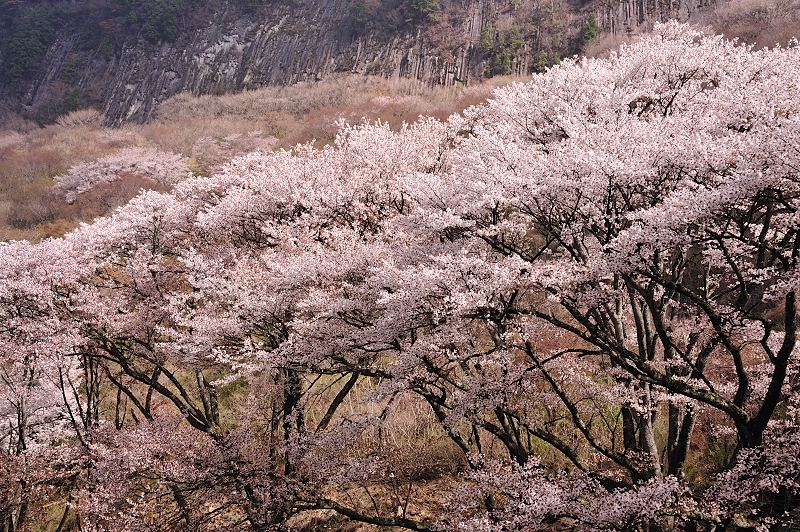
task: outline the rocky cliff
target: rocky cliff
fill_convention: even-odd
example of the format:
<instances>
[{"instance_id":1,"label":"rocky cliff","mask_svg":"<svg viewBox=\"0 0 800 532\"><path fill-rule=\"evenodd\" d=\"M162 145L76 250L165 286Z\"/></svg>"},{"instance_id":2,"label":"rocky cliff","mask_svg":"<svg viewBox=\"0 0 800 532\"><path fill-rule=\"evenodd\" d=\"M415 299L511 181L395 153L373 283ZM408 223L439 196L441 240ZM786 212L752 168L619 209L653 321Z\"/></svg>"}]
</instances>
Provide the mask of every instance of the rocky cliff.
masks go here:
<instances>
[{"instance_id":1,"label":"rocky cliff","mask_svg":"<svg viewBox=\"0 0 800 532\"><path fill-rule=\"evenodd\" d=\"M632 33L657 21L672 19L688 21L700 13L717 5L717 0L604 0L593 5L592 9L597 15L601 26L606 30L614 34L625 33Z\"/></svg>"},{"instance_id":2,"label":"rocky cliff","mask_svg":"<svg viewBox=\"0 0 800 532\"><path fill-rule=\"evenodd\" d=\"M525 74L581 50L589 23L612 32L632 32L657 20L679 17L684 20L713 0L603 0L599 1L533 0L440 0L439 11L422 20L411 17L402 0L386 0L371 3L360 0L274 0L259 4L255 10L242 10L242 2L222 1L190 4L177 26L174 39L148 39L128 18L83 22L73 0L69 20L56 24L41 57L30 70L2 84L3 97L27 115L44 122L71 108L90 105L103 109L110 125L148 120L158 102L180 91L216 94L264 86L319 79L335 73L348 72L421 80L430 84L468 83L483 76L499 74ZM2 61L9 64L15 52L0 50ZM84 9L94 9L90 0Z\"/></svg>"}]
</instances>

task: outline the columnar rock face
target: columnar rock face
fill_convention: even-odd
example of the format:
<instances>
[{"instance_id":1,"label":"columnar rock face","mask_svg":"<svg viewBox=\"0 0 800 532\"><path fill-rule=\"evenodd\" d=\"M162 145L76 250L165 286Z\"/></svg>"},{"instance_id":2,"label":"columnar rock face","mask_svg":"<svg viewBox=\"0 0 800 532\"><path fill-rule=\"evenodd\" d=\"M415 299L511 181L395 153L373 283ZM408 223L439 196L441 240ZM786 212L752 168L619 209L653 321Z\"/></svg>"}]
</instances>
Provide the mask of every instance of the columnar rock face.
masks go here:
<instances>
[{"instance_id":1,"label":"columnar rock face","mask_svg":"<svg viewBox=\"0 0 800 532\"><path fill-rule=\"evenodd\" d=\"M651 25L655 22L673 19L688 21L699 12L716 5L717 0L604 0L595 4L594 9L603 28L615 34L632 32L644 26Z\"/></svg>"},{"instance_id":2,"label":"columnar rock face","mask_svg":"<svg viewBox=\"0 0 800 532\"><path fill-rule=\"evenodd\" d=\"M44 119L56 113L65 92L62 72L70 61L81 65L74 85L80 92L81 100L103 109L111 126L130 121L147 121L159 101L184 90L199 94L219 94L270 85L282 85L323 78L334 73L350 72L420 80L433 85L466 84L486 74L486 50L480 44L487 27L493 31L497 22L516 24L514 16L525 17L519 5L540 4L539 0L442 0L442 16L439 25L424 24L355 31L351 11L354 0L296 0L292 2L278 1L261 8L257 16L243 16L233 2L221 2L201 23L181 32L173 43L151 43L139 37L124 36L111 54L87 47L78 34L65 30L52 43L36 76L13 90L29 114ZM603 28L613 32L630 31L656 20L678 17L684 19L711 0L603 0L599 2L562 2L571 19L564 23L567 49L557 51L562 55L576 52L575 40L586 17L594 12ZM529 74L537 51L525 34L525 43L511 52L512 58L507 68L509 73Z\"/></svg>"}]
</instances>

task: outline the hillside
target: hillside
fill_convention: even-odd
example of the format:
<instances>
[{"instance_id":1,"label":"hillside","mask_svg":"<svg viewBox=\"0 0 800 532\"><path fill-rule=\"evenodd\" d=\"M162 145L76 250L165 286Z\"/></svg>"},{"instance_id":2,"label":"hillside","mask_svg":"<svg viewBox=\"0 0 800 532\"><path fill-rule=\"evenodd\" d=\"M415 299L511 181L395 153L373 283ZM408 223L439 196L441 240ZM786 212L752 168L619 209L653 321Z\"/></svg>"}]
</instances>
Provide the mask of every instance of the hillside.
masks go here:
<instances>
[{"instance_id":1,"label":"hillside","mask_svg":"<svg viewBox=\"0 0 800 532\"><path fill-rule=\"evenodd\" d=\"M50 122L60 114L90 105L103 112L108 125L150 119L158 102L184 90L197 94L218 94L326 78L335 73L355 73L418 80L430 85L469 84L494 75L526 75L588 48L603 32L621 37L649 28L654 21L667 19L696 20L716 4L715 0L511 0L251 0L234 2L221 0L1 0L0 11L0 97L5 103L6 113L17 112L38 122ZM757 1L747 0L751 8L760 8Z\"/></svg>"}]
</instances>

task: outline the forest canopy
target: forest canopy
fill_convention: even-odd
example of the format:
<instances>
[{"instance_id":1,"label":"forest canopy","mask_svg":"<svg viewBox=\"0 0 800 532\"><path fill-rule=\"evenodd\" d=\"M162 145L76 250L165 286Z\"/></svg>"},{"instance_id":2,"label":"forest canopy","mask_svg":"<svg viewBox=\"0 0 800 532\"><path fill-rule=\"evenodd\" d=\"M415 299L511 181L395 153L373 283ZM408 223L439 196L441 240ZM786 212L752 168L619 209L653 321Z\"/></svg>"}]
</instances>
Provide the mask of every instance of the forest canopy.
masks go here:
<instances>
[{"instance_id":1,"label":"forest canopy","mask_svg":"<svg viewBox=\"0 0 800 532\"><path fill-rule=\"evenodd\" d=\"M76 198L137 158L173 190L144 192L113 214L43 243L13 242L0 246L0 486L0 520L15 529L58 508L57 524L90 530L223 529L275 530L340 520L415 530L533 530L561 523L593 530L797 526L800 435L797 292L800 281L800 47L755 49L670 22L604 59L569 59L524 82L498 89L490 101L441 122L427 117L394 131L383 123L342 124L334 146L246 154L209 177L191 177L179 157L154 150L131 151L62 178L64 193Z\"/></svg>"}]
</instances>

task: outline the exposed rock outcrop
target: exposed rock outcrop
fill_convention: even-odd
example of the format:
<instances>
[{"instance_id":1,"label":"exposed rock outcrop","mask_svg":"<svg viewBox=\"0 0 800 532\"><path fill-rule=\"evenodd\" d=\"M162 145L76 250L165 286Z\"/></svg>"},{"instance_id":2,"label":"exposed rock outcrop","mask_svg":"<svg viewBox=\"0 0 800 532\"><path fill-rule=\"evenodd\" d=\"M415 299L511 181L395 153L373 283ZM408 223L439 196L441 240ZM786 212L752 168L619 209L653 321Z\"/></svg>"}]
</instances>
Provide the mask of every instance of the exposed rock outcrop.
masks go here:
<instances>
[{"instance_id":1,"label":"exposed rock outcrop","mask_svg":"<svg viewBox=\"0 0 800 532\"><path fill-rule=\"evenodd\" d=\"M281 85L322 78L333 73L348 72L417 79L430 84L450 85L469 82L486 74L485 36L504 24L527 24L538 0L442 0L442 19L436 24L404 24L398 27L355 31L351 18L352 0L298 0L294 2L274 2L261 9L256 16L246 16L231 2L221 2L199 23L184 31L171 43L151 43L140 37L121 36L112 53L86 45L80 34L66 29L56 36L36 74L17 87L6 89L6 98L16 98L29 115L45 121L62 111L65 94L79 95L82 104L90 104L103 109L110 125L149 119L159 101L184 90L199 94L218 94L269 85ZM590 13L595 13L602 27L612 32L630 31L654 21L672 18L686 19L713 0L605 0L590 2L561 3L571 19L562 24L559 55L576 52L582 23ZM541 54L543 30L538 26L523 34L524 43L509 52L511 56L504 67L509 73L526 74L532 70L536 54ZM63 81L66 67L76 70L69 82Z\"/></svg>"},{"instance_id":2,"label":"exposed rock outcrop","mask_svg":"<svg viewBox=\"0 0 800 532\"><path fill-rule=\"evenodd\" d=\"M614 34L636 32L644 26L651 26L654 22L675 19L682 21L689 21L700 12L716 5L717 0L604 0L595 4L594 9L603 28Z\"/></svg>"}]
</instances>

